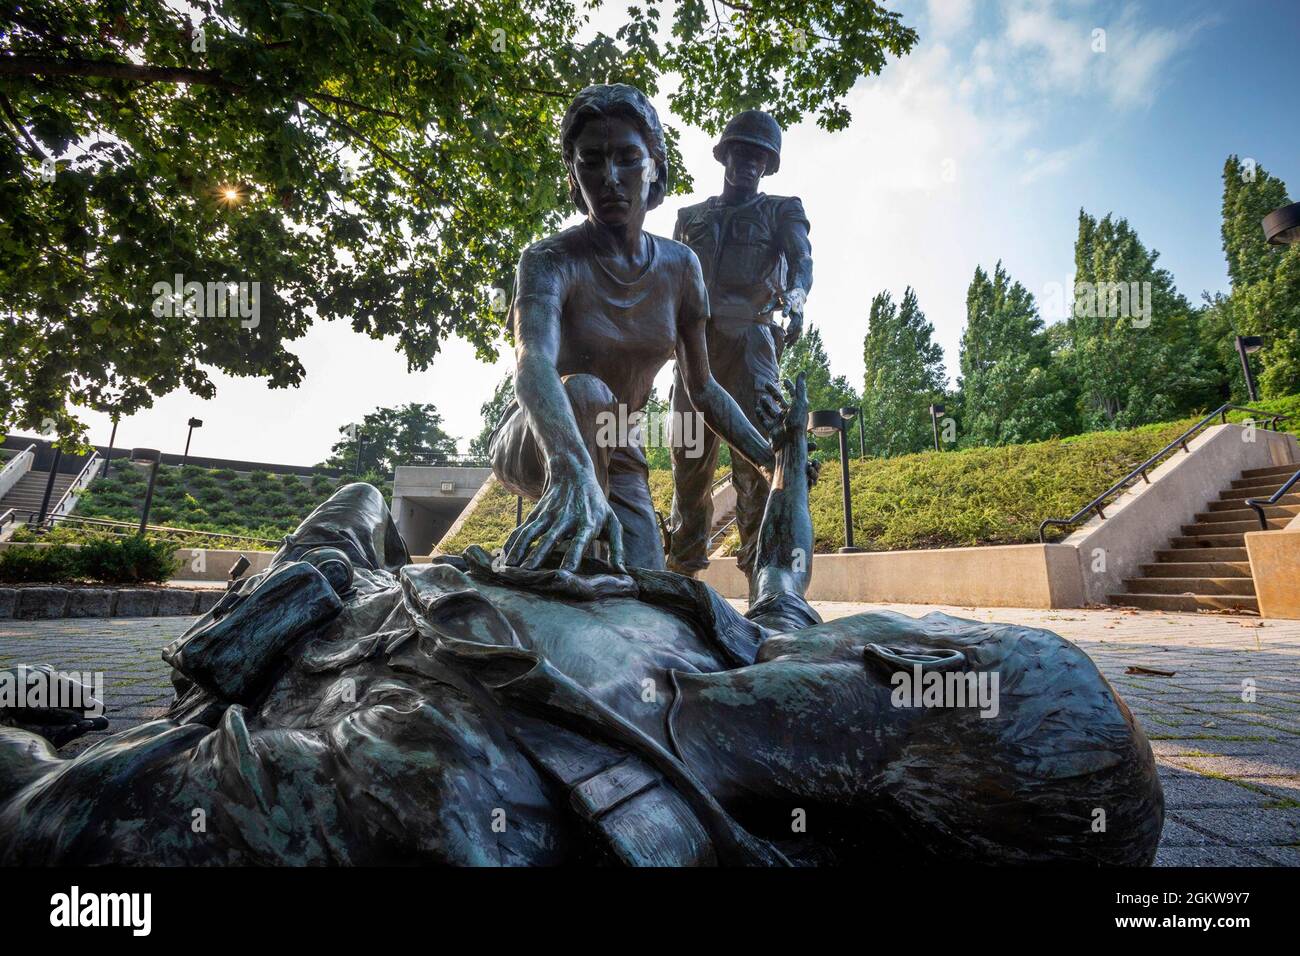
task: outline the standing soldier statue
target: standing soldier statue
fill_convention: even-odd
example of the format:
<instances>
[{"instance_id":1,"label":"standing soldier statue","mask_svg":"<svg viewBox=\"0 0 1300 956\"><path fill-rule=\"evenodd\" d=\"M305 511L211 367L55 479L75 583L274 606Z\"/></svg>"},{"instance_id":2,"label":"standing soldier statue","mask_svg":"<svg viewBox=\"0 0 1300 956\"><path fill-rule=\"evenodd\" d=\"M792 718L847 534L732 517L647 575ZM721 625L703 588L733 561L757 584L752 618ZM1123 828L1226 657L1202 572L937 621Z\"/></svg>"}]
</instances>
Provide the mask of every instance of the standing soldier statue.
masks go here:
<instances>
[{"instance_id":1,"label":"standing soldier statue","mask_svg":"<svg viewBox=\"0 0 1300 956\"><path fill-rule=\"evenodd\" d=\"M707 347L712 374L755 424L760 396L779 385L779 355L801 335L805 300L813 279L808 221L799 198L766 195L757 191L760 179L780 167L781 129L765 111L747 110L732 118L712 154L726 168L722 194L679 211L674 238L691 247L701 264L710 302ZM689 576L708 566L707 548L713 518L712 487L719 446L719 436L705 428L704 441L688 447L672 442L674 490L669 568ZM732 449L732 472L741 545L739 568L751 578L759 529L769 488L762 473ZM694 413L679 368L675 375L672 396L673 418ZM784 331L773 322L776 308L791 319Z\"/></svg>"}]
</instances>

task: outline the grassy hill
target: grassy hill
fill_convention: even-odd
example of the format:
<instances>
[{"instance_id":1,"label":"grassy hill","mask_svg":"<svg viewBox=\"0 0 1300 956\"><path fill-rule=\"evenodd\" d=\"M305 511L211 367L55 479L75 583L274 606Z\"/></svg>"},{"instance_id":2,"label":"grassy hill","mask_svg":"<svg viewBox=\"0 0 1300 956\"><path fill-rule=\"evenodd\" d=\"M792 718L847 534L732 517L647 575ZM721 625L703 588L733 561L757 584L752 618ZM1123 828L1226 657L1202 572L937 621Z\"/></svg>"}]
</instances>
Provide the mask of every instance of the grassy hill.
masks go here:
<instances>
[{"instance_id":1,"label":"grassy hill","mask_svg":"<svg viewBox=\"0 0 1300 956\"><path fill-rule=\"evenodd\" d=\"M274 551L280 538L294 530L304 517L340 485L353 479L319 474L308 477L268 473L264 471L238 472L228 469L211 469L189 465L181 467L163 465L159 471L149 518L150 524L235 535L244 540L231 546ZM138 522L147 488L147 471L116 459L109 477L97 479L79 500L75 515ZM252 539L264 539L277 544L260 544Z\"/></svg>"},{"instance_id":2,"label":"grassy hill","mask_svg":"<svg viewBox=\"0 0 1300 956\"><path fill-rule=\"evenodd\" d=\"M1095 432L1047 442L937 453L927 452L886 459L850 460L850 479L853 502L855 544L870 550L901 550L1035 542L1039 523L1048 517L1068 517L1119 478L1193 425L1200 416L1126 431ZM443 550L454 553L475 542L490 549L501 546L514 526L515 498L497 484L487 495L475 513ZM809 498L819 552L833 551L844 543L839 462L828 460ZM1291 415L1283 427L1295 432L1300 428L1300 395L1253 404L1262 410ZM651 491L657 507L667 516L671 500L671 473L661 470L651 472ZM726 546L732 554L739 542L734 533ZM1049 540L1059 540L1065 534L1049 530Z\"/></svg>"}]
</instances>

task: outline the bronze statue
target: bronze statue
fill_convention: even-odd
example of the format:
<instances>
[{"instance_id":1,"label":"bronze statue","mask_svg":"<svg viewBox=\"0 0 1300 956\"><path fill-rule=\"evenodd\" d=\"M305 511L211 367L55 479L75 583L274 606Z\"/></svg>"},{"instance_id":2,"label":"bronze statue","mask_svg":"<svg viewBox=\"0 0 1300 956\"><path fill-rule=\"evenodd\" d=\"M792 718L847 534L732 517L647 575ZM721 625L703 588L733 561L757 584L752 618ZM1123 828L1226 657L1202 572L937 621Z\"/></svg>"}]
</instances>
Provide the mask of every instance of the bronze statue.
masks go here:
<instances>
[{"instance_id":1,"label":"bronze statue","mask_svg":"<svg viewBox=\"0 0 1300 956\"><path fill-rule=\"evenodd\" d=\"M674 235L694 251L701 262L711 308L707 334L708 357L713 374L751 420L758 422L760 400L778 383L782 350L801 335L805 300L813 282L808 220L798 197L769 196L758 192L759 180L780 168L781 130L775 120L764 112L749 109L731 119L714 149L714 157L725 166L722 194L680 210ZM707 546L713 520L712 489L719 448L719 436L705 428L703 447L687 447L678 441L672 444L674 491L669 568L690 575L708 566ZM768 490L767 478L732 447L732 482L736 492L736 521L741 543L737 566L751 579L757 538ZM694 411L680 373L675 378L672 394L673 420ZM773 321L776 307L791 319L784 333Z\"/></svg>"},{"instance_id":2,"label":"bronze statue","mask_svg":"<svg viewBox=\"0 0 1300 956\"><path fill-rule=\"evenodd\" d=\"M679 385L709 425L757 470L771 469L772 448L711 374L704 338L709 302L698 260L686 245L643 232L644 215L662 202L669 178L665 140L656 111L641 92L627 85L589 86L577 95L562 121L562 150L573 201L587 216L581 224L532 245L521 256L510 317L516 341L516 401L508 407L490 442L494 473L508 489L538 503L506 543L506 563L536 569L563 540L572 539L562 566L575 571L588 544L600 537L608 541L612 565L663 568L663 544L648 488L646 458L636 441L617 447L601 440L600 417L627 416L646 407L655 374L675 355L680 369ZM774 405L775 381L759 400Z\"/></svg>"},{"instance_id":3,"label":"bronze statue","mask_svg":"<svg viewBox=\"0 0 1300 956\"><path fill-rule=\"evenodd\" d=\"M674 573L587 560L572 570L555 555L535 568L516 568L474 546L461 555L412 566L379 492L367 484L348 485L311 514L285 543L268 571L241 581L163 655L175 666L176 700L165 717L117 734L65 761L32 728L74 725L80 716L1 711L0 864L109 864L802 865L971 860L1010 863L1145 864L1152 861L1162 828L1163 800L1149 744L1122 701L1082 651L1048 631L964 621L936 613L917 620L884 611L823 623L804 599L813 542L807 499L806 399L801 378L789 406L763 422L775 448L775 474L755 558L756 601L744 617L704 584ZM943 695L966 680L997 693L961 702Z\"/></svg>"}]
</instances>

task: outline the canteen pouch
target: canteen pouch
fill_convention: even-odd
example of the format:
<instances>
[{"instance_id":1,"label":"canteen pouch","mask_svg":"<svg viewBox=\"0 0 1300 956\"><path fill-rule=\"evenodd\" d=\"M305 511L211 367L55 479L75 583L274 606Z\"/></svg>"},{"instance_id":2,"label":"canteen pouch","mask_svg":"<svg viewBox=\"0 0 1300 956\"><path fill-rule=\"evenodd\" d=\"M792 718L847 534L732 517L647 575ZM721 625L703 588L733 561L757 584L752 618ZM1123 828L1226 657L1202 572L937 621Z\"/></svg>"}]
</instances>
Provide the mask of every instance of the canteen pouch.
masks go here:
<instances>
[{"instance_id":1,"label":"canteen pouch","mask_svg":"<svg viewBox=\"0 0 1300 956\"><path fill-rule=\"evenodd\" d=\"M164 660L198 686L217 694L225 700L246 705L255 704L259 692L273 675L282 656L300 637L338 616L343 606L333 586L319 570L307 562L292 562L275 567L225 615L172 642L161 652Z\"/></svg>"}]
</instances>

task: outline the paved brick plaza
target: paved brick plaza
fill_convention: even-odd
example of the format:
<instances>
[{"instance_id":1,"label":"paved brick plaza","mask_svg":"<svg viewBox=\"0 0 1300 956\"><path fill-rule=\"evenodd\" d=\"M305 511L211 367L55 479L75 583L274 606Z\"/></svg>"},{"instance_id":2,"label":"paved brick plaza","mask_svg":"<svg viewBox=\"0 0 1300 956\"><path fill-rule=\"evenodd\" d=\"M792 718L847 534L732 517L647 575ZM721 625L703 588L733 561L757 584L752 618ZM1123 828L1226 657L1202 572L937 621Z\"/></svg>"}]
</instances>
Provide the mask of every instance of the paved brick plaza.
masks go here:
<instances>
[{"instance_id":1,"label":"paved brick plaza","mask_svg":"<svg viewBox=\"0 0 1300 956\"><path fill-rule=\"evenodd\" d=\"M1262 621L1256 618L1124 611L1119 609L1050 611L890 605L892 609L914 616L937 610L976 620L997 621L1049 628L1080 644L1117 686L1151 737L1165 787L1168 814L1157 865L1300 866L1300 622ZM107 713L115 732L159 715L172 694L159 649L188 626L190 618L0 622L0 665L47 663L65 670L104 670ZM827 619L884 606L822 603L815 606ZM1132 666L1175 672L1173 677L1124 674ZM102 738L103 734L87 736L63 749L69 755ZM1255 681L1255 702L1243 702L1243 680Z\"/></svg>"}]
</instances>

